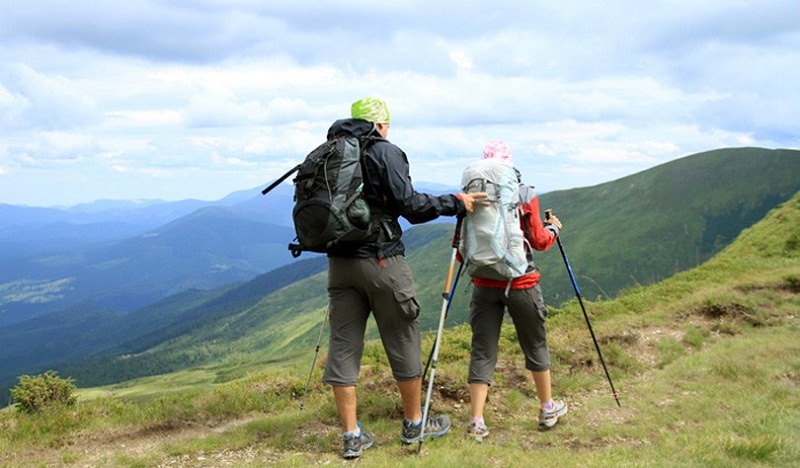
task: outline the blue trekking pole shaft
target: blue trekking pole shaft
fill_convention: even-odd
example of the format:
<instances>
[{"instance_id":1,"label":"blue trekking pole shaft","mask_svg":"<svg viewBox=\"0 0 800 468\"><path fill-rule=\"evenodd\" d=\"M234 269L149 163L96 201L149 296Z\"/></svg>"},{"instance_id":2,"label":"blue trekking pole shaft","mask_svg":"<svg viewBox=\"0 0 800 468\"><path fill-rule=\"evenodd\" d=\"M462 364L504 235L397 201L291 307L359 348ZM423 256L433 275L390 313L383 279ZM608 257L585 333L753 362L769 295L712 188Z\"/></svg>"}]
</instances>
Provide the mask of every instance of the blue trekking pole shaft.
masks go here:
<instances>
[{"instance_id":1,"label":"blue trekking pole shaft","mask_svg":"<svg viewBox=\"0 0 800 468\"><path fill-rule=\"evenodd\" d=\"M454 278L453 273L454 267L456 260L456 255L460 239L461 228L463 223L463 218L458 218L452 242L452 255L445 286L442 296L445 301L446 299L446 308L444 312L445 318L446 319L452 300L463 265L464 264L459 265L458 271ZM432 346L424 371L423 376L427 375L433 357L434 349ZM451 280L453 282L451 288ZM434 348L436 344L434 341Z\"/></svg>"},{"instance_id":2,"label":"blue trekking pole shaft","mask_svg":"<svg viewBox=\"0 0 800 468\"><path fill-rule=\"evenodd\" d=\"M463 268L463 264L459 264L459 266L453 280L452 286L449 290L449 292L444 292L443 297L445 300L446 306L444 312L444 321L447 317L457 285L459 276L460 276ZM431 366L434 353L437 344L435 341L428 358L423 375L423 376L427 375L428 371Z\"/></svg>"},{"instance_id":3,"label":"blue trekking pole shaft","mask_svg":"<svg viewBox=\"0 0 800 468\"><path fill-rule=\"evenodd\" d=\"M603 357L597 340L592 327L585 307L583 303L579 288L576 281L571 265L563 247L560 236L560 235L556 237L557 243L566 267L574 290L585 319L589 331L599 358L612 391L612 395L615 399L618 406L621 407L619 399ZM545 210L545 219L549 219L552 213L552 210Z\"/></svg>"}]
</instances>

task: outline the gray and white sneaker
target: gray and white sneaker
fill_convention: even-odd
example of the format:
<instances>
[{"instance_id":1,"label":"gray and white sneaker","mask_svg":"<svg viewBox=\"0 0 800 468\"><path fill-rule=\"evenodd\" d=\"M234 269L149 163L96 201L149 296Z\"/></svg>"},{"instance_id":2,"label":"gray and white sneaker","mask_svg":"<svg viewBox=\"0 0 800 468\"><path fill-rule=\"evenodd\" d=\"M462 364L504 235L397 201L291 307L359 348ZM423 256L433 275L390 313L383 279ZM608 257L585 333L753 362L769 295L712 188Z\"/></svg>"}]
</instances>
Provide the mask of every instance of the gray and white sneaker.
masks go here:
<instances>
[{"instance_id":1,"label":"gray and white sneaker","mask_svg":"<svg viewBox=\"0 0 800 468\"><path fill-rule=\"evenodd\" d=\"M363 451L369 448L373 445L374 438L371 432L362 430L359 422L358 426L361 431L361 435L359 437L343 435L343 446L344 444L343 458L348 459L358 458L362 455Z\"/></svg>"},{"instance_id":2,"label":"gray and white sneaker","mask_svg":"<svg viewBox=\"0 0 800 468\"><path fill-rule=\"evenodd\" d=\"M472 422L468 425L467 432L467 437L481 443L483 439L489 436L489 432L488 427L484 424L480 424Z\"/></svg>"},{"instance_id":3,"label":"gray and white sneaker","mask_svg":"<svg viewBox=\"0 0 800 468\"><path fill-rule=\"evenodd\" d=\"M560 400L554 400L554 407L552 411L547 411L541 406L538 417L539 430L546 430L554 427L557 423L559 418L567 414L568 410L567 402Z\"/></svg>"},{"instance_id":4,"label":"gray and white sneaker","mask_svg":"<svg viewBox=\"0 0 800 468\"><path fill-rule=\"evenodd\" d=\"M429 416L426 422L423 438L432 438L439 437L447 433L451 427L451 423L448 416L445 415L434 418ZM404 419L401 435L402 442L407 445L419 441L422 430L422 422L415 425L410 420Z\"/></svg>"}]
</instances>

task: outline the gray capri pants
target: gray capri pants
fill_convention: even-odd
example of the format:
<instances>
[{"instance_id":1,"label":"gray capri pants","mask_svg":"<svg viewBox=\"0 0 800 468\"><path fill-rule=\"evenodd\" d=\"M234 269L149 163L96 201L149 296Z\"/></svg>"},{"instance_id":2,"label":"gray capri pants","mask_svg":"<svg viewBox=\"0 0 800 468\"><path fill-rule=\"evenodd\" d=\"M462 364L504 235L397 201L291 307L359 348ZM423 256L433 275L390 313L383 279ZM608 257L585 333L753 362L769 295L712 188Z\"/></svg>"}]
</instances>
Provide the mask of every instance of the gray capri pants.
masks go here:
<instances>
[{"instance_id":1,"label":"gray capri pants","mask_svg":"<svg viewBox=\"0 0 800 468\"><path fill-rule=\"evenodd\" d=\"M400 255L383 259L381 264L377 258L355 258L329 257L328 286L330 313L330 338L327 361L322 381L335 386L355 386L358 379L364 344L365 331L370 312L373 313L385 351L395 379L401 381L422 377L421 346L418 318L420 309L415 293L412 274L404 256Z\"/></svg>"},{"instance_id":2,"label":"gray capri pants","mask_svg":"<svg viewBox=\"0 0 800 468\"><path fill-rule=\"evenodd\" d=\"M540 285L531 288L525 289L509 290L507 297L505 289L475 286L472 294L470 320L472 331L472 347L468 381L472 383L482 383L491 384L497 360L498 344L506 306L516 329L518 340L525 357L525 368L531 371L545 371L550 369L550 358L547 344L545 323L548 312L543 300Z\"/></svg>"}]
</instances>

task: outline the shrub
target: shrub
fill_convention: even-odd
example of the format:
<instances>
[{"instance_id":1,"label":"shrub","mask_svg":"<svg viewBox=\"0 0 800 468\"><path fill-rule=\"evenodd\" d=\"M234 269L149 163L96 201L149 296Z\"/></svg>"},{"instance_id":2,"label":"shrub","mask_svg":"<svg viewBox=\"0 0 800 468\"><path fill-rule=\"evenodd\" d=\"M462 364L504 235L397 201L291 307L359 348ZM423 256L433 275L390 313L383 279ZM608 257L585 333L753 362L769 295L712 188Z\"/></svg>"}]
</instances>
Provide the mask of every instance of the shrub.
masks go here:
<instances>
[{"instance_id":1,"label":"shrub","mask_svg":"<svg viewBox=\"0 0 800 468\"><path fill-rule=\"evenodd\" d=\"M74 380L70 378L64 379L59 377L55 371L48 371L43 374L35 376L24 375L18 378L19 384L10 390L15 405L22 410L29 413L36 412L49 405L59 404L69 406L74 404L76 400Z\"/></svg>"},{"instance_id":2,"label":"shrub","mask_svg":"<svg viewBox=\"0 0 800 468\"><path fill-rule=\"evenodd\" d=\"M800 293L800 276L790 275L785 278L785 288L791 292L796 293Z\"/></svg>"}]
</instances>

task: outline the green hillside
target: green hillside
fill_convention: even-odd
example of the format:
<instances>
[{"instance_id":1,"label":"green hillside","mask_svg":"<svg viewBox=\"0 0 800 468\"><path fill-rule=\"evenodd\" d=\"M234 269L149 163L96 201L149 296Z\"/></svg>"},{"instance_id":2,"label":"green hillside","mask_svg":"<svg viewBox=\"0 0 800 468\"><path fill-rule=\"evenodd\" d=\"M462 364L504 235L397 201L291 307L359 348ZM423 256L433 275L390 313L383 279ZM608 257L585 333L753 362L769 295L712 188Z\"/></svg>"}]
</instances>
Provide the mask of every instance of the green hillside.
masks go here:
<instances>
[{"instance_id":1,"label":"green hillside","mask_svg":"<svg viewBox=\"0 0 800 468\"><path fill-rule=\"evenodd\" d=\"M734 148L717 150L688 156L615 181L587 188L547 193L541 196L542 209L552 208L564 224L563 240L585 297L613 297L622 289L653 283L701 264L733 240L741 230L761 219L771 209L800 191L800 151L753 148ZM543 285L550 301L557 304L574 295L568 277L546 274L559 267L560 255L541 255L539 263L545 273Z\"/></svg>"},{"instance_id":2,"label":"green hillside","mask_svg":"<svg viewBox=\"0 0 800 468\"><path fill-rule=\"evenodd\" d=\"M110 337L117 344L90 358L73 361L57 368L62 374L74 376L84 385L94 386L123 381L144 376L171 372L225 358L240 352L237 340L260 329L252 326L253 319L262 309L257 305L272 293L319 274L325 265L323 257L302 260L290 266L281 267L246 283L208 291L188 291L161 301L133 314L128 314L98 330L100 335ZM249 346L247 351L260 353ZM261 336L256 334L255 339L262 340Z\"/></svg>"},{"instance_id":3,"label":"green hillside","mask_svg":"<svg viewBox=\"0 0 800 468\"><path fill-rule=\"evenodd\" d=\"M84 386L111 383L136 377L174 371L191 366L223 362L222 368L229 368L231 360L238 364L214 379L226 380L254 369L266 362L284 360L315 345L327 302L327 272L322 272L290 281L293 269L284 266L279 271L261 276L258 280L238 287L208 303L196 307L183 314L182 319L140 338L122 343L109 353L112 357L99 357L57 367L62 374L76 376ZM410 245L420 246L408 255L413 269L419 270L418 284L420 296L426 298L422 320L425 328L433 328L438 322L438 315L434 317L432 296L437 298L436 311L440 310L445 271L440 271L442 262L446 268L450 253L437 248L445 231L453 231L450 225L432 225L410 231L408 236ZM167 302L151 308L150 315L165 313L179 304ZM310 271L319 271L320 257L305 261L313 266ZM442 277L440 281L432 280L429 288L421 278L433 278ZM441 257L441 262L431 261L437 256ZM279 289L269 285L278 281ZM462 296L458 304L467 304Z\"/></svg>"},{"instance_id":4,"label":"green hillside","mask_svg":"<svg viewBox=\"0 0 800 468\"><path fill-rule=\"evenodd\" d=\"M552 310L548 326L553 363L554 393L570 401L570 413L548 432L536 432L536 402L511 325L507 325L501 338L501 355L485 416L493 434L481 444L462 437L469 411L466 380L470 332L464 324L445 331L432 404L434 411L448 413L455 424L450 435L425 443L419 455L416 444L406 448L399 443L400 402L379 342L367 343L359 397L360 421L376 434L376 443L357 463L367 466L519 466L522 460L545 460L554 466L798 466L800 460L800 340L800 229L800 194L773 210L705 264L650 286L629 289L612 301L586 301L592 324L620 397L621 408L614 403L576 300ZM83 391L75 408L49 408L40 414L26 415L8 407L0 413L0 461L3 466L243 466L339 464L341 444L336 413L329 389L319 382L319 369L326 357L323 349L309 393L301 398L314 347L310 346L292 359L274 363L260 361L257 371L226 383L213 384L215 376L256 364L231 357L227 365L205 366L110 387ZM287 323L279 334L299 336L319 328L312 321ZM321 308L313 314L321 320Z\"/></svg>"}]
</instances>

